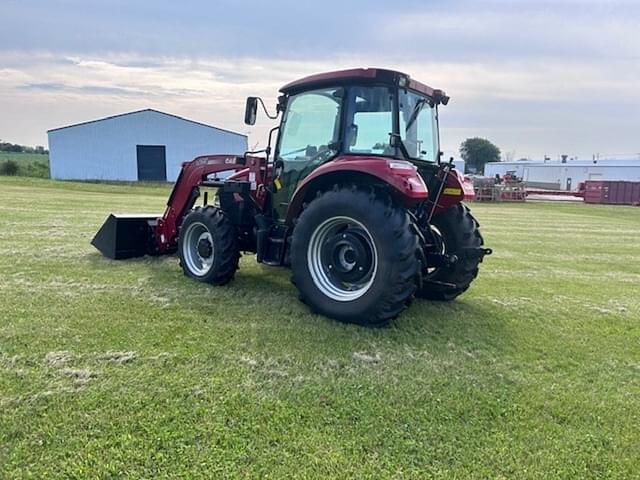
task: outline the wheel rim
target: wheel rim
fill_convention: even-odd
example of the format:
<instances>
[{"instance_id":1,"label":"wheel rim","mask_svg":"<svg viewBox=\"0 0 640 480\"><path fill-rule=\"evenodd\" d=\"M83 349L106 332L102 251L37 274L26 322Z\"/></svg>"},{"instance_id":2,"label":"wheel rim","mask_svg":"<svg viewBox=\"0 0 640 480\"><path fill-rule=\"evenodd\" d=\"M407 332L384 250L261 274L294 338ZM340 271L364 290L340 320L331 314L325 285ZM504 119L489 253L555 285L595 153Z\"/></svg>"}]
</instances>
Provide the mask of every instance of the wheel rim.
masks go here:
<instances>
[{"instance_id":1,"label":"wheel rim","mask_svg":"<svg viewBox=\"0 0 640 480\"><path fill-rule=\"evenodd\" d=\"M334 300L343 302L352 301L361 297L371 288L376 275L378 263L378 255L372 236L363 224L349 217L340 216L330 218L321 223L314 231L310 240L307 253L308 267L312 278L317 288L325 295Z\"/></svg>"},{"instance_id":2,"label":"wheel rim","mask_svg":"<svg viewBox=\"0 0 640 480\"><path fill-rule=\"evenodd\" d=\"M446 245L442 234L438 227L431 225L430 227L431 229L432 237L435 242L435 252L443 255L446 254ZM425 276L426 278L434 276L440 269L440 267L428 267Z\"/></svg>"},{"instance_id":3,"label":"wheel rim","mask_svg":"<svg viewBox=\"0 0 640 480\"><path fill-rule=\"evenodd\" d=\"M204 276L211 270L215 255L212 237L208 228L203 223L197 222L189 224L184 233L183 250L183 257L187 267L195 276Z\"/></svg>"}]
</instances>

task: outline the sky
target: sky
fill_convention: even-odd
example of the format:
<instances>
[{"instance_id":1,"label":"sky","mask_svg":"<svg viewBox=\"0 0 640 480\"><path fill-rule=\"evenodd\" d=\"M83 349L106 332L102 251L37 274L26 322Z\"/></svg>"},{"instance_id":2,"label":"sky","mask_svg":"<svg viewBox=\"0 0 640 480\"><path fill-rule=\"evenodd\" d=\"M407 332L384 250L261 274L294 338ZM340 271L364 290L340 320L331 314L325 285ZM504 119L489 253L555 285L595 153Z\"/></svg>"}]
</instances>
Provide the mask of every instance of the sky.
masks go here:
<instances>
[{"instance_id":1,"label":"sky","mask_svg":"<svg viewBox=\"0 0 640 480\"><path fill-rule=\"evenodd\" d=\"M640 1L559 0L421 1L341 0L303 1L187 0L177 1L123 0L0 0L0 140L31 145L46 145L48 129L143 108L153 108L249 135L249 147L265 146L268 129L275 124L262 115L254 127L243 125L244 102L248 95L258 95L274 106L280 86L307 74L352 67L379 67L399 70L450 95L452 101L440 111L442 148L453 155L466 137L485 137L500 147L504 159L556 157L640 157Z\"/></svg>"}]
</instances>

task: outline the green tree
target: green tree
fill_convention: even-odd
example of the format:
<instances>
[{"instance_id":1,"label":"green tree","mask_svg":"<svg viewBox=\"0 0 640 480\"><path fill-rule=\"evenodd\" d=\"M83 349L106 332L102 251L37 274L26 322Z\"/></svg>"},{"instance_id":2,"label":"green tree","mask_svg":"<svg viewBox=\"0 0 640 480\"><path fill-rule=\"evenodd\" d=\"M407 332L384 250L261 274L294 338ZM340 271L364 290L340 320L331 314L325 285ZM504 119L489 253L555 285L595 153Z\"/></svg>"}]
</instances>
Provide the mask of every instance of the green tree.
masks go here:
<instances>
[{"instance_id":1,"label":"green tree","mask_svg":"<svg viewBox=\"0 0 640 480\"><path fill-rule=\"evenodd\" d=\"M476 137L465 139L460 146L460 154L465 163L465 171L468 173L482 173L486 163L491 162L498 162L501 158L501 153L499 148L487 139Z\"/></svg>"},{"instance_id":2,"label":"green tree","mask_svg":"<svg viewBox=\"0 0 640 480\"><path fill-rule=\"evenodd\" d=\"M11 175L9 176L17 175L19 168L18 163L11 159L5 161L0 163L0 175Z\"/></svg>"}]
</instances>

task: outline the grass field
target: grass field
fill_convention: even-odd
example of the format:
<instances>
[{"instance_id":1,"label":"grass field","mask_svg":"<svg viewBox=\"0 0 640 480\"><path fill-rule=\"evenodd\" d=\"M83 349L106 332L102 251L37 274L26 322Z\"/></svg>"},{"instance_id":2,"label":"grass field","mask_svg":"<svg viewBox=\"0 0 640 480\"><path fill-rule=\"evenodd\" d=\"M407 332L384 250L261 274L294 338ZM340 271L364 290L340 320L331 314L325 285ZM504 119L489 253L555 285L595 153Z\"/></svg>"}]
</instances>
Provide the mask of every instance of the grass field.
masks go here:
<instances>
[{"instance_id":1,"label":"grass field","mask_svg":"<svg viewBox=\"0 0 640 480\"><path fill-rule=\"evenodd\" d=\"M486 259L472 288L452 304L418 301L387 329L371 330L345 325L312 314L299 302L286 270L257 265L252 256L244 256L236 279L227 287L213 288L184 278L175 258L147 258L116 263L100 256L88 243L108 212L162 212L169 188L79 184L0 177L0 478L637 478L640 473L640 208L537 203L472 206L494 255Z\"/></svg>"},{"instance_id":2,"label":"grass field","mask_svg":"<svg viewBox=\"0 0 640 480\"><path fill-rule=\"evenodd\" d=\"M49 163L48 154L26 153L0 152L0 164L8 160L16 161L18 165L18 175L22 176L42 178L49 178Z\"/></svg>"}]
</instances>

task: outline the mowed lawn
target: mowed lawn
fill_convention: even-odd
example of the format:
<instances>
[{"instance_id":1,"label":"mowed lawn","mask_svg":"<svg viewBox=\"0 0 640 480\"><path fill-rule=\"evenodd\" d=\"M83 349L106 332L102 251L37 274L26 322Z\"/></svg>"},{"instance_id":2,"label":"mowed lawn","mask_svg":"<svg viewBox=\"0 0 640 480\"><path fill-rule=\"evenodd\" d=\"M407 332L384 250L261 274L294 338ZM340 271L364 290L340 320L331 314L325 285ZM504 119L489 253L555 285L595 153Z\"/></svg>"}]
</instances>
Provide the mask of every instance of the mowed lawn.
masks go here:
<instances>
[{"instance_id":1,"label":"mowed lawn","mask_svg":"<svg viewBox=\"0 0 640 480\"><path fill-rule=\"evenodd\" d=\"M184 278L175 257L112 261L100 256L88 242L109 212L162 212L169 187L97 185L1 178L0 191L0 478L637 478L640 474L640 208L547 203L472 205L493 256L487 258L472 289L451 304L417 301L387 329L370 330L343 324L312 314L298 299L286 269L258 266L252 256L243 256L237 278L227 287L212 287Z\"/></svg>"}]
</instances>

